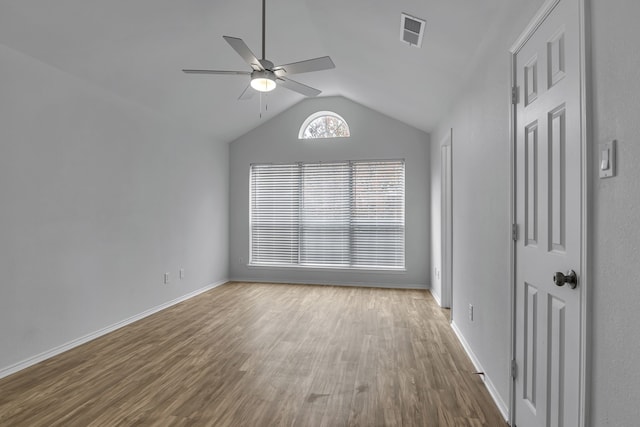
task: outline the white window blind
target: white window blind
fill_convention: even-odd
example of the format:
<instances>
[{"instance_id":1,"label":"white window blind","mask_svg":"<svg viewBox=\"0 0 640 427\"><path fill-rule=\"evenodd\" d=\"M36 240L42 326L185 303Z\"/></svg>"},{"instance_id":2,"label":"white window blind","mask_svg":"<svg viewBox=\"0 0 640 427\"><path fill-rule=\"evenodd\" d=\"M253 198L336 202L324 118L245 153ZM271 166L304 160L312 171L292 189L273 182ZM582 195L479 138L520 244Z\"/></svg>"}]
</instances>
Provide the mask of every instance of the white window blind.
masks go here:
<instances>
[{"instance_id":1,"label":"white window blind","mask_svg":"<svg viewBox=\"0 0 640 427\"><path fill-rule=\"evenodd\" d=\"M385 160L381 161L350 161L315 163L299 163L282 165L266 164L255 164L251 166L251 212L250 216L251 244L250 264L258 265L321 267L404 269L404 160Z\"/></svg>"}]
</instances>

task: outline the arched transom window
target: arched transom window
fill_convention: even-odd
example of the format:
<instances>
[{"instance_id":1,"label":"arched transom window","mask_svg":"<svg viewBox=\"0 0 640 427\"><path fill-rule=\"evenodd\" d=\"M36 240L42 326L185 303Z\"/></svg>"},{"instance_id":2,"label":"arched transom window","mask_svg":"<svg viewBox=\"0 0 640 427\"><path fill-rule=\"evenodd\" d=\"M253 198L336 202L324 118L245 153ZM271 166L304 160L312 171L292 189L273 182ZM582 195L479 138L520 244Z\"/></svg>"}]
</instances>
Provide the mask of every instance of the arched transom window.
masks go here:
<instances>
[{"instance_id":1,"label":"arched transom window","mask_svg":"<svg viewBox=\"0 0 640 427\"><path fill-rule=\"evenodd\" d=\"M299 139L337 138L350 137L350 132L349 127L346 121L339 115L330 111L319 111L309 116L302 125L299 132Z\"/></svg>"}]
</instances>

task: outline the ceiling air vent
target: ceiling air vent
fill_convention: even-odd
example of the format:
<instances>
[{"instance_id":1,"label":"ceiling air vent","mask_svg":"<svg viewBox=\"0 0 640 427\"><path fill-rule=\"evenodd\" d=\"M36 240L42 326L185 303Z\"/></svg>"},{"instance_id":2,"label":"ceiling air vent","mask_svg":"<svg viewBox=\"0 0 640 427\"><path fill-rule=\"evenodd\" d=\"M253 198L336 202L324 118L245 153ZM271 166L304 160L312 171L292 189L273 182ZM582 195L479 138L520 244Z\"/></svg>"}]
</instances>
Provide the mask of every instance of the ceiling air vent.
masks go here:
<instances>
[{"instance_id":1,"label":"ceiling air vent","mask_svg":"<svg viewBox=\"0 0 640 427\"><path fill-rule=\"evenodd\" d=\"M402 12L401 17L400 39L404 42L416 47L421 47L423 38L426 21L409 15Z\"/></svg>"}]
</instances>

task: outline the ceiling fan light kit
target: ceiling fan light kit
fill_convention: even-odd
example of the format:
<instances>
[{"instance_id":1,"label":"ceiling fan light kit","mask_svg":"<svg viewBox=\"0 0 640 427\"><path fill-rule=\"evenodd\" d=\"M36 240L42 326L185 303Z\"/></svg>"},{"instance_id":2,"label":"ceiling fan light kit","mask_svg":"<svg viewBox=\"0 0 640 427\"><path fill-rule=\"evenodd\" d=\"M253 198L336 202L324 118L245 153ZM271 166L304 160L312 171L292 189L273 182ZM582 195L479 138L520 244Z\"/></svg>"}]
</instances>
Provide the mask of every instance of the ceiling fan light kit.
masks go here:
<instances>
[{"instance_id":1,"label":"ceiling fan light kit","mask_svg":"<svg viewBox=\"0 0 640 427\"><path fill-rule=\"evenodd\" d=\"M290 79L284 75L297 74L336 68L330 57L326 56L278 66L265 58L266 10L266 0L262 0L262 59L258 60L242 39L229 36L222 36L253 70L251 71L204 70L183 69L183 72L190 74L246 75L250 75L251 80L249 86L259 92L269 92L275 89L278 85L306 96L317 96L321 91ZM251 98L253 92L247 88L241 94L239 99L243 100Z\"/></svg>"},{"instance_id":2,"label":"ceiling fan light kit","mask_svg":"<svg viewBox=\"0 0 640 427\"><path fill-rule=\"evenodd\" d=\"M270 92L276 88L276 78L275 74L271 71L267 70L262 71L256 70L251 73L251 80L250 84L252 88L260 92Z\"/></svg>"}]
</instances>

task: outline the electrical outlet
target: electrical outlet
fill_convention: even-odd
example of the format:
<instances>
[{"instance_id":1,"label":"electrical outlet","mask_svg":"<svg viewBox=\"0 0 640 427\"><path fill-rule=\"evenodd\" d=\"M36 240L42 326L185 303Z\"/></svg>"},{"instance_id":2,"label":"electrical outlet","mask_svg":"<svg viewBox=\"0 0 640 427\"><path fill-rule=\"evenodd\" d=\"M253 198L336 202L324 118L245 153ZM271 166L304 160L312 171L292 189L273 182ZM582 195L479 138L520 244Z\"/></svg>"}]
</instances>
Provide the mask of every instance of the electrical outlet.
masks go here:
<instances>
[{"instance_id":1,"label":"electrical outlet","mask_svg":"<svg viewBox=\"0 0 640 427\"><path fill-rule=\"evenodd\" d=\"M166 272L168 273L164 273L164 284L168 284L170 281L170 273Z\"/></svg>"},{"instance_id":2,"label":"electrical outlet","mask_svg":"<svg viewBox=\"0 0 640 427\"><path fill-rule=\"evenodd\" d=\"M184 279L185 275L185 271L184 268L180 268L179 273L179 277L181 280Z\"/></svg>"},{"instance_id":3,"label":"electrical outlet","mask_svg":"<svg viewBox=\"0 0 640 427\"><path fill-rule=\"evenodd\" d=\"M469 321L472 322L474 321L474 306L471 304L469 304L468 309L468 313Z\"/></svg>"}]
</instances>

